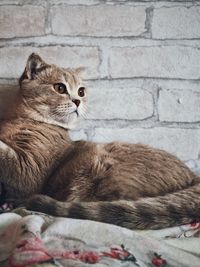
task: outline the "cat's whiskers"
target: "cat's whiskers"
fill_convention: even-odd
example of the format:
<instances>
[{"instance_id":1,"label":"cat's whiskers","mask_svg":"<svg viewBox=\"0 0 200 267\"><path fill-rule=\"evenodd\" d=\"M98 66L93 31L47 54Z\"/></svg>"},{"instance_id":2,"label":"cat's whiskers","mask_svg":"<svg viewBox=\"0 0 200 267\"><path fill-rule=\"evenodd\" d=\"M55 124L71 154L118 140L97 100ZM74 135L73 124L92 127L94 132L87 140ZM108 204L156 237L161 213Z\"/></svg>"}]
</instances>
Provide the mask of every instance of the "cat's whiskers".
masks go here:
<instances>
[{"instance_id":1,"label":"cat's whiskers","mask_svg":"<svg viewBox=\"0 0 200 267\"><path fill-rule=\"evenodd\" d=\"M79 110L79 114L84 118L87 118L87 107L84 105L83 104Z\"/></svg>"}]
</instances>

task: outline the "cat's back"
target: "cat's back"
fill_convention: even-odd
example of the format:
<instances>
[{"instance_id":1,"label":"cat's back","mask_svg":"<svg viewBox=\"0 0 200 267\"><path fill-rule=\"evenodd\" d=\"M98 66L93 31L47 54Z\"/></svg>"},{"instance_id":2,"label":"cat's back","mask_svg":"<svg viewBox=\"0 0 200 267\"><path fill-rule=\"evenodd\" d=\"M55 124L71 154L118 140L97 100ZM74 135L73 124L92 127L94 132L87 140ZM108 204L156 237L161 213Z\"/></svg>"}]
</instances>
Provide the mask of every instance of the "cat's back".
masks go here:
<instances>
[{"instance_id":1,"label":"cat's back","mask_svg":"<svg viewBox=\"0 0 200 267\"><path fill-rule=\"evenodd\" d=\"M77 189L77 184L81 184L81 188L78 187L79 193L83 191L82 186L86 180L82 177L87 177L87 188L90 188L90 192L95 192L97 199L105 200L118 198L133 199L143 196L153 196L160 193L173 192L182 188L185 188L199 180L199 178L189 170L185 164L180 161L177 157L165 151L140 144L131 144L118 142L114 142L106 144L98 144L87 142L77 142L75 148L76 152L72 161L74 162L73 166L68 176L72 175L75 179L75 183L73 187ZM79 182L83 180L84 182Z\"/></svg>"}]
</instances>

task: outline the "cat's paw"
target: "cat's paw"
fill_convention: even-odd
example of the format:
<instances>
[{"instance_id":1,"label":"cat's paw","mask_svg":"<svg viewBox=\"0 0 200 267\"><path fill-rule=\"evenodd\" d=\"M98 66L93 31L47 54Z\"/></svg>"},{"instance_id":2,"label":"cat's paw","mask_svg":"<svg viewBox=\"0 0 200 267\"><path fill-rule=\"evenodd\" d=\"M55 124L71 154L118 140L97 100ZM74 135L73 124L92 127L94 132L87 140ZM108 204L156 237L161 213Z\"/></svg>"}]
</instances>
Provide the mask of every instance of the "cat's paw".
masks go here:
<instances>
[{"instance_id":1,"label":"cat's paw","mask_svg":"<svg viewBox=\"0 0 200 267\"><path fill-rule=\"evenodd\" d=\"M6 198L8 199L5 199L5 203L7 203L10 207L11 205L12 209L14 209L20 207L24 207L24 204L25 200L23 199L10 198Z\"/></svg>"},{"instance_id":2,"label":"cat's paw","mask_svg":"<svg viewBox=\"0 0 200 267\"><path fill-rule=\"evenodd\" d=\"M12 203L8 202L6 202L1 205L0 206L0 215L1 213L10 212L13 208L13 207Z\"/></svg>"}]
</instances>

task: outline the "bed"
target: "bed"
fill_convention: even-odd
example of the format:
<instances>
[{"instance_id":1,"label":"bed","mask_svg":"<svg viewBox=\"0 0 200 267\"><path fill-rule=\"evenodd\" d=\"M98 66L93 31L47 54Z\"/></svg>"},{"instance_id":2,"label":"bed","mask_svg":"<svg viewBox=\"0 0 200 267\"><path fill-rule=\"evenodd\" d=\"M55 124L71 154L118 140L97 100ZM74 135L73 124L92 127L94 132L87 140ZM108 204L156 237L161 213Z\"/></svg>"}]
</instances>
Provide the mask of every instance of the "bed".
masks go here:
<instances>
[{"instance_id":1,"label":"bed","mask_svg":"<svg viewBox=\"0 0 200 267\"><path fill-rule=\"evenodd\" d=\"M98 267L109 266L121 266L126 267L131 266L150 267L200 267L200 222L161 230L133 231L120 227L97 222L64 218L55 218L41 213L37 213L20 208L12 211L2 213L0 216L0 266L19 267L30 266L51 267L56 266L65 267L94 266ZM200 162L191 160L186 164L196 172L200 174Z\"/></svg>"}]
</instances>

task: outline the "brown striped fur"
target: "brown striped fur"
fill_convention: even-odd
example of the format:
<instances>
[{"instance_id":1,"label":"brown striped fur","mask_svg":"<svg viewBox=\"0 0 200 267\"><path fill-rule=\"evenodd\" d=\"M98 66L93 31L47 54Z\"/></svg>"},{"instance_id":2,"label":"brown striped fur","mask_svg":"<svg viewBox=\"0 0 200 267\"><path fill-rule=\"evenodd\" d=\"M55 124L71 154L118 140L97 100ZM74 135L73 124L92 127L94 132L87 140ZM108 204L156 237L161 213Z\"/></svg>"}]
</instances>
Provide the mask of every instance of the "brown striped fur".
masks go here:
<instances>
[{"instance_id":1,"label":"brown striped fur","mask_svg":"<svg viewBox=\"0 0 200 267\"><path fill-rule=\"evenodd\" d=\"M114 142L107 144L99 144L83 141L74 142L69 139L68 130L74 127L80 115L85 113L87 94L83 96L78 95L79 88L84 86L78 70L60 68L54 65L46 64L38 55L32 54L29 58L24 72L20 80L20 88L18 100L13 108L9 110L6 119L1 123L0 134L0 180L5 186L8 198L16 198L15 204L21 203L30 209L48 213L52 215L74 218L95 220L118 225L133 229L156 229L188 223L200 220L200 178L193 173L179 160L174 156L164 151L139 144L130 144ZM68 92L64 94L60 94L55 90L54 85L61 82L65 84ZM75 100L80 100L80 105L76 106Z\"/></svg>"}]
</instances>

